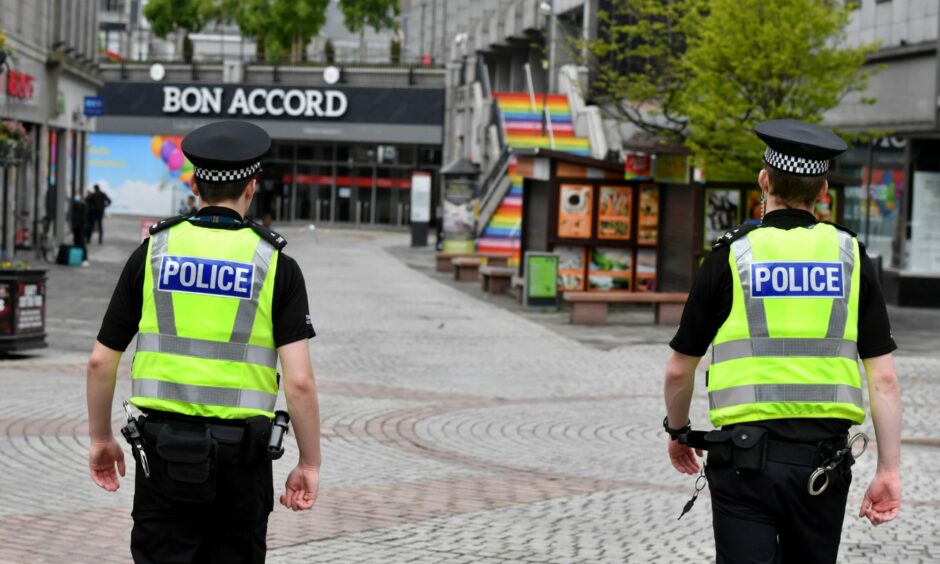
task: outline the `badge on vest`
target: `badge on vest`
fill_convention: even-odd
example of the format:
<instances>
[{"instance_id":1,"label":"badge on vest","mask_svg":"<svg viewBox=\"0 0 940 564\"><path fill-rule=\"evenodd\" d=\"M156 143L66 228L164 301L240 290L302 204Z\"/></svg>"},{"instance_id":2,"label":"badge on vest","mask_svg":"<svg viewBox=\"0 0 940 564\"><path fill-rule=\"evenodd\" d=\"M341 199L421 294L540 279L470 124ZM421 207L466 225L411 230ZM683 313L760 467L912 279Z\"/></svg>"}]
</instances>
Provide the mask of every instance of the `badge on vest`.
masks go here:
<instances>
[{"instance_id":1,"label":"badge on vest","mask_svg":"<svg viewBox=\"0 0 940 564\"><path fill-rule=\"evenodd\" d=\"M252 299L254 270L254 264L194 257L165 255L162 260L159 273L158 290L165 291L191 293L246 299Z\"/></svg>"},{"instance_id":2,"label":"badge on vest","mask_svg":"<svg viewBox=\"0 0 940 564\"><path fill-rule=\"evenodd\" d=\"M842 262L760 262L751 264L751 298L844 298L844 275Z\"/></svg>"}]
</instances>

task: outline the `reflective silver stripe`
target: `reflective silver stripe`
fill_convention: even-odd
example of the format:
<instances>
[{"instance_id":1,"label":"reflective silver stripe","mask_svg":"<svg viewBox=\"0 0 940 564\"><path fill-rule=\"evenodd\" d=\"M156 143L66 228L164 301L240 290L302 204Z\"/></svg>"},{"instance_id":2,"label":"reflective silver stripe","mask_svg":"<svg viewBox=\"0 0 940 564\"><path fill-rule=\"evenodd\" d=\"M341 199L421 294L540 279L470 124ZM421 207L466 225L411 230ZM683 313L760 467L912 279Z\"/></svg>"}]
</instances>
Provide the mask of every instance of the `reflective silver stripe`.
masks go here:
<instances>
[{"instance_id":1,"label":"reflective silver stripe","mask_svg":"<svg viewBox=\"0 0 940 564\"><path fill-rule=\"evenodd\" d=\"M255 269L252 293L252 299L240 301L236 315L235 321L230 339L231 343L247 343L249 339L256 315L259 302L261 298L261 289L266 278L269 267L275 248L264 239L259 239L253 258Z\"/></svg>"},{"instance_id":2,"label":"reflective silver stripe","mask_svg":"<svg viewBox=\"0 0 940 564\"><path fill-rule=\"evenodd\" d=\"M762 384L738 386L709 392L709 401L711 410L749 404L773 402L779 403L800 402L842 403L850 404L863 408L862 389L844 384Z\"/></svg>"},{"instance_id":3,"label":"reflective silver stripe","mask_svg":"<svg viewBox=\"0 0 940 564\"><path fill-rule=\"evenodd\" d=\"M853 238L847 233L837 229L840 240L840 260L842 263L844 284L843 298L834 298L830 315L829 325L826 336L828 338L836 338L841 339L845 334L851 290L852 278L855 258Z\"/></svg>"},{"instance_id":4,"label":"reflective silver stripe","mask_svg":"<svg viewBox=\"0 0 940 564\"><path fill-rule=\"evenodd\" d=\"M274 369L277 364L277 353L275 349L254 345L238 343L221 342L167 335L161 335L149 333L142 333L138 335L137 352L156 352L182 355L208 359L243 362L260 365Z\"/></svg>"},{"instance_id":5,"label":"reflective silver stripe","mask_svg":"<svg viewBox=\"0 0 940 564\"><path fill-rule=\"evenodd\" d=\"M755 338L768 337L769 333L763 299L751 299L751 276L752 250L748 236L744 236L732 243L731 250L734 254L743 293L750 337Z\"/></svg>"},{"instance_id":6,"label":"reflective silver stripe","mask_svg":"<svg viewBox=\"0 0 940 564\"><path fill-rule=\"evenodd\" d=\"M762 338L758 339L745 339L725 342L713 345L713 364L742 358L757 357L810 357L829 358L836 357L857 360L857 346L855 342L838 338L834 339L826 338Z\"/></svg>"},{"instance_id":7,"label":"reflective silver stripe","mask_svg":"<svg viewBox=\"0 0 940 564\"><path fill-rule=\"evenodd\" d=\"M271 413L275 407L277 395L259 391L217 387L191 385L144 378L133 378L132 383L132 396L178 401L191 404L198 404L250 409L257 409Z\"/></svg>"},{"instance_id":8,"label":"reflective silver stripe","mask_svg":"<svg viewBox=\"0 0 940 564\"><path fill-rule=\"evenodd\" d=\"M158 290L161 262L167 251L169 230L163 230L151 236L151 271L153 282L153 295L158 329L161 334L168 335L176 335L176 329L172 293Z\"/></svg>"}]
</instances>

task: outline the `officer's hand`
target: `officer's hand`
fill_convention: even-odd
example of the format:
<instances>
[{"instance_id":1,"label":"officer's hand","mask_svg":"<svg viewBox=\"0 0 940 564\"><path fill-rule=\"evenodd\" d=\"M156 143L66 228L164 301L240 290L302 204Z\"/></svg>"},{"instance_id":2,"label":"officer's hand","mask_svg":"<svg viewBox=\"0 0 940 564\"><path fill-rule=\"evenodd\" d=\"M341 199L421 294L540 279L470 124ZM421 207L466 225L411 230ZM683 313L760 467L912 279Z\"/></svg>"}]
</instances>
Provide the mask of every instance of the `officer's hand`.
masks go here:
<instances>
[{"instance_id":1,"label":"officer's hand","mask_svg":"<svg viewBox=\"0 0 940 564\"><path fill-rule=\"evenodd\" d=\"M675 469L681 473L692 474L699 472L699 464L695 456L702 457L703 453L701 449L694 449L695 454L693 454L693 449L667 437L669 457Z\"/></svg>"},{"instance_id":2,"label":"officer's hand","mask_svg":"<svg viewBox=\"0 0 940 564\"><path fill-rule=\"evenodd\" d=\"M110 492L116 491L119 487L118 472L121 477L125 477L125 469L124 454L118 442L113 437L107 441L92 441L89 452L89 466L92 480L100 487ZM115 473L115 464L118 468Z\"/></svg>"},{"instance_id":3,"label":"officer's hand","mask_svg":"<svg viewBox=\"0 0 940 564\"><path fill-rule=\"evenodd\" d=\"M867 517L873 525L878 525L895 519L899 510L901 498L900 491L900 478L898 472L877 472L867 490L858 517Z\"/></svg>"},{"instance_id":4,"label":"officer's hand","mask_svg":"<svg viewBox=\"0 0 940 564\"><path fill-rule=\"evenodd\" d=\"M308 510L313 506L318 496L319 480L319 467L299 464L290 472L285 485L285 492L280 498L281 504L295 511Z\"/></svg>"}]
</instances>

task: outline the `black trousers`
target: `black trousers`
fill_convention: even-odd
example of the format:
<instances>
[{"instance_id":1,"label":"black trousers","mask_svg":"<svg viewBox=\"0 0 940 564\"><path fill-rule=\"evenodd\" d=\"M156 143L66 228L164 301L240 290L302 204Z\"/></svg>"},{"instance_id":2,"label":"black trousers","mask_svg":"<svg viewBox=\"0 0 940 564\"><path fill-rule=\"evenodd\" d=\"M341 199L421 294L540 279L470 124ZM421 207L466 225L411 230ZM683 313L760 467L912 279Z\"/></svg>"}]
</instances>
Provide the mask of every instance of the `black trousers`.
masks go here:
<instances>
[{"instance_id":1,"label":"black trousers","mask_svg":"<svg viewBox=\"0 0 940 564\"><path fill-rule=\"evenodd\" d=\"M711 496L717 557L718 564L803 564L836 563L848 492L851 481L851 470L843 465L839 474L833 477L828 488L819 496L810 496L807 490L807 480L815 468L771 461L767 461L763 472L758 475L746 476L738 475L732 467L705 467Z\"/></svg>"},{"instance_id":2,"label":"black trousers","mask_svg":"<svg viewBox=\"0 0 940 564\"><path fill-rule=\"evenodd\" d=\"M145 444L152 475L148 480L139 464L136 471L133 513L134 524L131 535L131 551L135 564L264 563L268 517L273 508L272 462L265 457L251 463L226 461L225 448L236 448L219 444L214 476L215 490L211 500L200 502L184 502L167 493L168 466L152 447L152 443ZM150 425L146 425L144 433L147 438Z\"/></svg>"}]
</instances>

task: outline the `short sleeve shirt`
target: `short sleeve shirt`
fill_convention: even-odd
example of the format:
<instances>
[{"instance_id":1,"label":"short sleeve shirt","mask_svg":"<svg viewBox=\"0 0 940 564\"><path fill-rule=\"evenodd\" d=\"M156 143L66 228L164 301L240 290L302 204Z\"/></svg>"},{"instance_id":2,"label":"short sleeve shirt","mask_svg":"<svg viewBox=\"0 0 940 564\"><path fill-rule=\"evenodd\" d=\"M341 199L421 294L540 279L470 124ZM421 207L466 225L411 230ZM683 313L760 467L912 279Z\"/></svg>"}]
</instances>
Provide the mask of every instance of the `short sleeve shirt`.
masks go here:
<instances>
[{"instance_id":1,"label":"short sleeve shirt","mask_svg":"<svg viewBox=\"0 0 940 564\"><path fill-rule=\"evenodd\" d=\"M112 350L124 351L137 333L142 311L144 279L148 242L144 241L131 255L125 265L106 312L97 340ZM315 334L310 317L305 282L299 265L290 257L279 251L274 282L272 312L274 346L279 347L299 340L313 338ZM193 223L198 227L209 229L233 229L250 228L234 210L222 207L208 206L198 212L196 216L216 216L236 221L215 223L202 221Z\"/></svg>"},{"instance_id":2,"label":"short sleeve shirt","mask_svg":"<svg viewBox=\"0 0 940 564\"><path fill-rule=\"evenodd\" d=\"M704 260L692 287L676 334L670 343L670 347L677 352L696 357L704 356L718 331L731 313L733 280L729 262L730 247L725 245L710 253ZM897 347L892 337L885 303L873 264L866 254L864 246L859 242L861 259L858 329L858 352L861 359L872 358L893 352ZM772 433L785 440L816 442L845 434L851 422L840 420L803 420L783 419L762 422ZM762 224L782 229L804 228L816 223L816 217L808 211L788 209L768 212Z\"/></svg>"}]
</instances>

